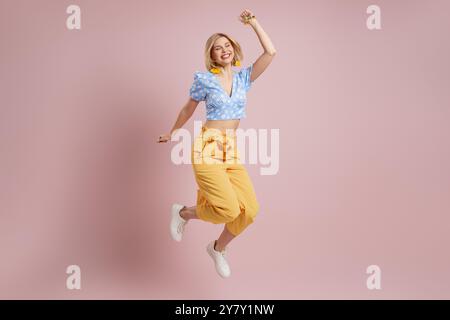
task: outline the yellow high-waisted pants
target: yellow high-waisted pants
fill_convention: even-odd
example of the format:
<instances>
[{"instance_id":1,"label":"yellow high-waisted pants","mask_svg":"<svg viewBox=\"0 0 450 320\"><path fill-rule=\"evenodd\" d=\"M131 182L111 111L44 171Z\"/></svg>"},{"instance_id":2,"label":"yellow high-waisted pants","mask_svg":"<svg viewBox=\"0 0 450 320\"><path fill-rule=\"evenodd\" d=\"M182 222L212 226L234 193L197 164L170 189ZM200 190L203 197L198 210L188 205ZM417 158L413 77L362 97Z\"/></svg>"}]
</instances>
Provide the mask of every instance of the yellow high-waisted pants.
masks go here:
<instances>
[{"instance_id":1,"label":"yellow high-waisted pants","mask_svg":"<svg viewBox=\"0 0 450 320\"><path fill-rule=\"evenodd\" d=\"M254 221L259 210L259 206L252 183L246 169L240 161L240 156L237 147L237 140L234 131L223 132L219 129L203 126L200 134L195 138L192 149L191 158L196 181L199 188L197 192L197 208L196 212L199 219L216 224L224 223L231 234L237 236Z\"/></svg>"}]
</instances>

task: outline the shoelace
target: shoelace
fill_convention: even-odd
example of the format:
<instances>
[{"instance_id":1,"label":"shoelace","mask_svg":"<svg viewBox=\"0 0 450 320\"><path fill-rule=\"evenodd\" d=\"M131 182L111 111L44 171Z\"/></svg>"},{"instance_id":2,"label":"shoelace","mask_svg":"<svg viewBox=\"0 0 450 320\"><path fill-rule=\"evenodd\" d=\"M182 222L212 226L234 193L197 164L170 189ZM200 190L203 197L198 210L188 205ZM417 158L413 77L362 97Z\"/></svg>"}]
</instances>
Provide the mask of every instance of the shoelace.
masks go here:
<instances>
[{"instance_id":1,"label":"shoelace","mask_svg":"<svg viewBox=\"0 0 450 320\"><path fill-rule=\"evenodd\" d=\"M177 231L180 235L181 234L184 232L185 225L187 224L187 221L181 221L178 226Z\"/></svg>"},{"instance_id":2,"label":"shoelace","mask_svg":"<svg viewBox=\"0 0 450 320\"><path fill-rule=\"evenodd\" d=\"M225 258L226 258L226 252L227 254L226 249L222 250L224 251L219 251L220 254Z\"/></svg>"}]
</instances>

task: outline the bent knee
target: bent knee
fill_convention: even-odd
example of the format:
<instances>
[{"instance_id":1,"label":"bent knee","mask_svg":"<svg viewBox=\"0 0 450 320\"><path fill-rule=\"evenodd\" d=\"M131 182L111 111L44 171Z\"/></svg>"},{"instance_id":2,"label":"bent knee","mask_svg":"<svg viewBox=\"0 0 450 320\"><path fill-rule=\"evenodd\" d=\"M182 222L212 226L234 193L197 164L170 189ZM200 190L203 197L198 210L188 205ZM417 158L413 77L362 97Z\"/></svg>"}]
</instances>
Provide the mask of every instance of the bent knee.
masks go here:
<instances>
[{"instance_id":1,"label":"bent knee","mask_svg":"<svg viewBox=\"0 0 450 320\"><path fill-rule=\"evenodd\" d=\"M256 201L254 201L254 202L246 206L245 213L245 214L253 220L254 220L257 215L259 212L260 206L258 202Z\"/></svg>"},{"instance_id":2,"label":"bent knee","mask_svg":"<svg viewBox=\"0 0 450 320\"><path fill-rule=\"evenodd\" d=\"M224 222L230 222L234 220L240 215L241 211L240 206L237 204L233 205L232 205L224 207L217 207L215 208L217 213L224 219Z\"/></svg>"}]
</instances>

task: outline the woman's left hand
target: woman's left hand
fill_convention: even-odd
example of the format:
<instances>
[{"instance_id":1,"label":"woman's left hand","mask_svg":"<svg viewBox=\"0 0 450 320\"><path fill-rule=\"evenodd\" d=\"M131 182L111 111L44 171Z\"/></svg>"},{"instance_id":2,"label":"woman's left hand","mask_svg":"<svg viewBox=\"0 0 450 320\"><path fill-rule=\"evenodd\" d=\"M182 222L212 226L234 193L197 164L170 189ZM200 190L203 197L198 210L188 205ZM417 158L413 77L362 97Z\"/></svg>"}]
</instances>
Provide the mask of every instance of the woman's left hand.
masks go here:
<instances>
[{"instance_id":1,"label":"woman's left hand","mask_svg":"<svg viewBox=\"0 0 450 320\"><path fill-rule=\"evenodd\" d=\"M252 20L256 19L254 18L250 18L255 15L250 11L251 10L246 9L244 10L243 10L239 17L239 20L244 24L250 24Z\"/></svg>"}]
</instances>

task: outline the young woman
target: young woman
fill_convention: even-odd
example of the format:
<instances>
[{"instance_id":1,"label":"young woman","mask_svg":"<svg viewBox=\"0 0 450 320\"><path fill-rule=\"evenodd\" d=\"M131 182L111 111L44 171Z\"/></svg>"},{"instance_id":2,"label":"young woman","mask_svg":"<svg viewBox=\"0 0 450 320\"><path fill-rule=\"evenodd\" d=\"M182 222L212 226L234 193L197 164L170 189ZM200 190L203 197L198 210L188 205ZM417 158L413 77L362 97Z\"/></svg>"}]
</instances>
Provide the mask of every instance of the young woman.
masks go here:
<instances>
[{"instance_id":1,"label":"young woman","mask_svg":"<svg viewBox=\"0 0 450 320\"><path fill-rule=\"evenodd\" d=\"M253 185L245 168L241 162L237 147L236 132L241 118L246 117L245 111L246 95L252 84L264 71L272 61L276 51L271 41L251 11L245 9L238 18L241 22L252 27L258 36L264 51L255 62L237 72L232 71L232 66L239 66L243 56L240 44L225 33L215 33L207 40L205 48L205 63L207 71L194 73L194 81L190 89L190 98L181 111L170 133L159 136L158 142L169 142L173 133L184 125L193 113L200 101L205 101L207 120L202 127L201 134L196 137L192 147L191 158L196 181L198 186L196 206L189 207L176 203L172 206L170 228L172 238L177 241L181 241L185 226L190 219L199 219L216 224L225 223L223 231L217 240L211 241L207 246L207 251L214 261L216 270L221 277L230 277L231 271L226 256L227 244L253 222L259 209Z\"/></svg>"}]
</instances>

